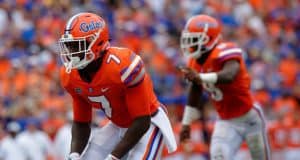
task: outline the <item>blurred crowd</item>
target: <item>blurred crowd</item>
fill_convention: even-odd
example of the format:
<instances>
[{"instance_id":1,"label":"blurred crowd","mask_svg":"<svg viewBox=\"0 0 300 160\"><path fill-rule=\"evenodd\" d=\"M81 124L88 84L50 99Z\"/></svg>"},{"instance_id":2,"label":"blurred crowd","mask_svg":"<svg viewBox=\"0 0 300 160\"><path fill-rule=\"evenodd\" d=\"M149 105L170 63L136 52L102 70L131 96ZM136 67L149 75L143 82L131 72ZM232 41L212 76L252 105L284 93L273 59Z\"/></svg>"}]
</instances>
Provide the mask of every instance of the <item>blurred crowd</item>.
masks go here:
<instances>
[{"instance_id":1,"label":"blurred crowd","mask_svg":"<svg viewBox=\"0 0 300 160\"><path fill-rule=\"evenodd\" d=\"M247 66L252 78L251 88L255 99L263 106L268 124L269 136L272 146L273 159L283 159L290 160L300 155L300 36L300 0L294 0L221 0L81 0L0 0L0 125L0 160L16 159L21 160L62 160L68 151L71 111L72 104L70 98L60 86L59 73L60 61L57 48L57 42L62 32L66 20L78 12L94 12L105 18L109 25L112 45L129 48L141 55L152 78L157 96L168 108L175 133L179 131L183 107L186 100L186 83L178 73L175 66L185 63L179 48L179 37L187 19L193 15L203 13L213 16L221 21L223 28L223 39L236 42L244 49ZM192 141L180 146L178 151L172 155L166 155L165 159L206 159L208 147L204 142L206 132L211 133L216 114L211 104L207 101L205 113L206 124L199 122L194 124L192 131ZM105 122L102 112L95 111L93 126L102 126ZM237 159L247 160L249 155L244 144L238 155Z\"/></svg>"}]
</instances>

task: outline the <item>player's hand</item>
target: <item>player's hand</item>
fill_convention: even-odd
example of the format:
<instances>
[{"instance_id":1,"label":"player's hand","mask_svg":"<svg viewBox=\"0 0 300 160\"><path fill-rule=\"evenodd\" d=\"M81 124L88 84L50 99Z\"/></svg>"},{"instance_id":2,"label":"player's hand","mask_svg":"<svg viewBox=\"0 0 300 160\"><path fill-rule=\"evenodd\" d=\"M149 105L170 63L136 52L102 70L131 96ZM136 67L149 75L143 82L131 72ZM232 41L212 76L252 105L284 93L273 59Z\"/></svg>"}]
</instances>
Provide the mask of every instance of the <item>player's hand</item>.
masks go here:
<instances>
[{"instance_id":1,"label":"player's hand","mask_svg":"<svg viewBox=\"0 0 300 160\"><path fill-rule=\"evenodd\" d=\"M198 72L193 69L192 69L188 67L180 66L178 67L177 67L180 72L184 74L184 77L188 80L197 84L200 85L202 84L202 82L200 78Z\"/></svg>"},{"instance_id":2,"label":"player's hand","mask_svg":"<svg viewBox=\"0 0 300 160\"><path fill-rule=\"evenodd\" d=\"M73 152L75 153L70 153L66 160L80 160L80 156L79 153L77 153Z\"/></svg>"},{"instance_id":3,"label":"player's hand","mask_svg":"<svg viewBox=\"0 0 300 160\"><path fill-rule=\"evenodd\" d=\"M187 140L188 139L190 139L190 126L188 125L183 125L181 130L180 133L180 142L183 142Z\"/></svg>"},{"instance_id":4,"label":"player's hand","mask_svg":"<svg viewBox=\"0 0 300 160\"><path fill-rule=\"evenodd\" d=\"M120 159L110 154L104 159L107 160L120 160Z\"/></svg>"}]
</instances>

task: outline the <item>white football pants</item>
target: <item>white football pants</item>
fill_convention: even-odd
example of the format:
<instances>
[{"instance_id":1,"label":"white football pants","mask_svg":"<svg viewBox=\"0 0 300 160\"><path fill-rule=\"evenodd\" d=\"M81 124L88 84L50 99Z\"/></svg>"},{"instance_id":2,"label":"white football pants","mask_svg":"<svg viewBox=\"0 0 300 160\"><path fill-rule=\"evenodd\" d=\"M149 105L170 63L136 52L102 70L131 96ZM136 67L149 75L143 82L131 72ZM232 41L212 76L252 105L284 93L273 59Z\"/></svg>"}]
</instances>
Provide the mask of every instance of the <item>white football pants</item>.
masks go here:
<instances>
[{"instance_id":1,"label":"white football pants","mask_svg":"<svg viewBox=\"0 0 300 160\"><path fill-rule=\"evenodd\" d=\"M102 128L93 132L93 136L82 156L81 160L104 160L112 151L122 138L125 133L127 129L125 128L121 128L117 126L110 122ZM151 125L149 129L141 139L135 146L134 148L130 150L126 156L121 159L124 160L160 160L164 142L163 135L158 127L151 123Z\"/></svg>"},{"instance_id":2,"label":"white football pants","mask_svg":"<svg viewBox=\"0 0 300 160\"><path fill-rule=\"evenodd\" d=\"M241 144L245 140L247 144L251 154L252 160L270 160L270 150L266 132L266 127L262 111L260 107L255 105L249 112L244 115L240 117L227 120L219 120L216 122L211 141L210 152L211 160L233 160L235 154L239 149Z\"/></svg>"}]
</instances>

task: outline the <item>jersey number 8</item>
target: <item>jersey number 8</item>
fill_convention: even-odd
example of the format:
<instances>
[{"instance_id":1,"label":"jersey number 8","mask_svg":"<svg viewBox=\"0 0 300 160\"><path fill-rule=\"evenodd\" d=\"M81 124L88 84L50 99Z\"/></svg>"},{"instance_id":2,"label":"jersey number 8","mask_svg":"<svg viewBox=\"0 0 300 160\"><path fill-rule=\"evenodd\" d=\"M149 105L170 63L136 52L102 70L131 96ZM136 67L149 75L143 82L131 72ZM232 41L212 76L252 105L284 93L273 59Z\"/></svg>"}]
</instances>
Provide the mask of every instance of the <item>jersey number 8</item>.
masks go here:
<instances>
[{"instance_id":1,"label":"jersey number 8","mask_svg":"<svg viewBox=\"0 0 300 160\"><path fill-rule=\"evenodd\" d=\"M222 91L218 88L212 83L203 83L202 85L205 90L210 93L211 98L216 101L221 101L223 99L223 95Z\"/></svg>"}]
</instances>

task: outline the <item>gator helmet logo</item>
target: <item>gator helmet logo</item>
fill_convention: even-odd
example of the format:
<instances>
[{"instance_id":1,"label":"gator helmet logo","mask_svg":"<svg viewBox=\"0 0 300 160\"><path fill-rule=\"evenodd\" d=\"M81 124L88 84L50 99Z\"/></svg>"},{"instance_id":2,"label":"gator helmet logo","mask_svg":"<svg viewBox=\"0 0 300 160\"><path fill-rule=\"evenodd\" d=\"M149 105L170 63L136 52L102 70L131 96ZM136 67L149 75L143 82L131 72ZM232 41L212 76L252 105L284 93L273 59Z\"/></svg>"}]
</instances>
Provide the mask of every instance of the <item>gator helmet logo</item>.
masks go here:
<instances>
[{"instance_id":1,"label":"gator helmet logo","mask_svg":"<svg viewBox=\"0 0 300 160\"><path fill-rule=\"evenodd\" d=\"M101 28L103 28L104 24L104 23L100 21L96 21L96 22L93 21L89 23L84 22L80 24L80 30L83 32L87 32Z\"/></svg>"}]
</instances>

